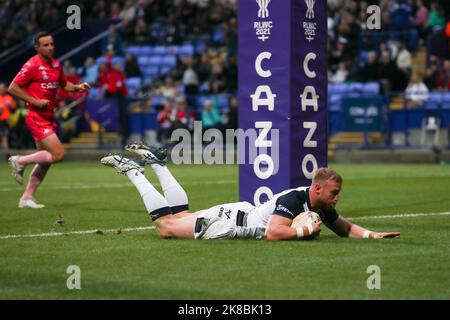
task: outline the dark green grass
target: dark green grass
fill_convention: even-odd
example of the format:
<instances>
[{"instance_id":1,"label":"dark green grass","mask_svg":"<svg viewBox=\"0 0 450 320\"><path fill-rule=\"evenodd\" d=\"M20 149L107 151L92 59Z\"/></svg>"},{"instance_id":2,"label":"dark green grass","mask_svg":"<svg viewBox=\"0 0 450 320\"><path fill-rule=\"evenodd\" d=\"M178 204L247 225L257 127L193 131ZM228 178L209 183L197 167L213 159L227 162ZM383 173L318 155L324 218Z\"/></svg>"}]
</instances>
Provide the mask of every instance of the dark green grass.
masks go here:
<instances>
[{"instance_id":1,"label":"dark green grass","mask_svg":"<svg viewBox=\"0 0 450 320\"><path fill-rule=\"evenodd\" d=\"M67 235L55 237L0 239L0 298L45 299L107 299L111 298L140 299L450 299L450 215L383 219L367 219L368 216L410 213L433 213L450 211L450 167L427 165L335 165L344 177L344 185L338 209L344 216L353 218L354 222L374 230L387 231L400 231L403 235L398 239L375 240L339 238L324 228L319 240L311 242L292 241L272 243L266 241L222 240L200 241L159 239L155 230L83 235ZM37 196L47 207L41 210L17 209L17 202L22 190L12 179L5 164L0 165L0 236L101 229L105 230L152 225L139 196L125 177L115 174L112 169L95 164L64 163L53 167ZM221 203L238 201L237 166L171 166L172 171L189 193L191 209L197 210ZM78 265L81 269L81 290L68 290L66 285L68 265ZM368 290L366 286L368 265L378 265L381 270L381 290ZM61 226L56 223L60 214L66 222ZM151 181L157 181L149 169L147 175Z\"/></svg>"}]
</instances>

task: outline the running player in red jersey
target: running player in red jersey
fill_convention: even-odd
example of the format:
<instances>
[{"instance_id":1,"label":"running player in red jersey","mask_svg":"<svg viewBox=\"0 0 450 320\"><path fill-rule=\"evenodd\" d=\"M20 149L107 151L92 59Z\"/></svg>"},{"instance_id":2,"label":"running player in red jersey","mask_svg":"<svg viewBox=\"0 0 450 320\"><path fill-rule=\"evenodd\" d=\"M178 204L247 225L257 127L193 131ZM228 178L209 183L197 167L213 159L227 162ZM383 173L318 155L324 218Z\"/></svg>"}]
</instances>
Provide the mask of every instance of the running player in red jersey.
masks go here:
<instances>
[{"instance_id":1,"label":"running player in red jersey","mask_svg":"<svg viewBox=\"0 0 450 320\"><path fill-rule=\"evenodd\" d=\"M43 180L51 164L64 160L64 149L56 133L56 123L54 117L54 109L57 108L56 95L58 87L69 92L87 92L90 88L89 83L74 84L67 81L60 63L53 58L54 50L54 42L51 35L41 31L34 38L34 47L37 53L25 63L8 88L8 92L18 98L27 102L26 124L35 141L38 151L32 154L24 156L13 156L9 158L13 176L19 184L23 184L23 173L26 166L30 164L35 164L30 176L28 184L19 202L19 208L41 208L45 206L37 203L33 195Z\"/></svg>"}]
</instances>

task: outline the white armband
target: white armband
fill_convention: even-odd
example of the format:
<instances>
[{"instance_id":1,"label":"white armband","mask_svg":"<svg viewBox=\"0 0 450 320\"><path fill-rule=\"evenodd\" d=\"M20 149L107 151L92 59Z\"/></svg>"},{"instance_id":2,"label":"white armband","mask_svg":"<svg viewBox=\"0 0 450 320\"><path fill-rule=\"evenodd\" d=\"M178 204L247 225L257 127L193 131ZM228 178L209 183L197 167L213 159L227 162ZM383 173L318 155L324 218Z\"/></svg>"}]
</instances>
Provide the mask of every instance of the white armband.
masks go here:
<instances>
[{"instance_id":1,"label":"white armband","mask_svg":"<svg viewBox=\"0 0 450 320\"><path fill-rule=\"evenodd\" d=\"M366 238L370 238L371 231L367 230L366 229L363 233L363 236L361 237Z\"/></svg>"}]
</instances>

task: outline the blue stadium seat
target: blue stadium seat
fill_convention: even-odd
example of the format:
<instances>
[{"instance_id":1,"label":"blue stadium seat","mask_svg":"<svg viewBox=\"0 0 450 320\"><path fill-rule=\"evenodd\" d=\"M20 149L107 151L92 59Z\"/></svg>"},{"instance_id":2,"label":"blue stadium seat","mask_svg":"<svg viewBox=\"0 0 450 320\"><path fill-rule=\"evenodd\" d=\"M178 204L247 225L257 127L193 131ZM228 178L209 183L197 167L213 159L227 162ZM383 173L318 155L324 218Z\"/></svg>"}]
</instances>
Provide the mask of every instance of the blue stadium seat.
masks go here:
<instances>
[{"instance_id":1,"label":"blue stadium seat","mask_svg":"<svg viewBox=\"0 0 450 320\"><path fill-rule=\"evenodd\" d=\"M330 91L334 93L338 93L342 94L347 92L348 91L347 84L345 83L337 83L332 85L332 90Z\"/></svg>"},{"instance_id":2,"label":"blue stadium seat","mask_svg":"<svg viewBox=\"0 0 450 320\"><path fill-rule=\"evenodd\" d=\"M148 59L147 64L150 65L157 66L161 65L162 61L162 57L160 56L150 56Z\"/></svg>"},{"instance_id":3,"label":"blue stadium seat","mask_svg":"<svg viewBox=\"0 0 450 320\"><path fill-rule=\"evenodd\" d=\"M105 56L101 56L97 58L96 59L96 64L98 65L106 63L106 58Z\"/></svg>"},{"instance_id":4,"label":"blue stadium seat","mask_svg":"<svg viewBox=\"0 0 450 320\"><path fill-rule=\"evenodd\" d=\"M172 67L176 66L177 60L176 62L176 57L172 55L167 55L162 58L161 64L165 66L168 66Z\"/></svg>"},{"instance_id":5,"label":"blue stadium seat","mask_svg":"<svg viewBox=\"0 0 450 320\"><path fill-rule=\"evenodd\" d=\"M194 53L194 46L191 44L186 44L179 47L178 52L179 55L183 57L192 57L192 56Z\"/></svg>"},{"instance_id":6,"label":"blue stadium seat","mask_svg":"<svg viewBox=\"0 0 450 320\"><path fill-rule=\"evenodd\" d=\"M170 66L161 66L161 68L159 70L159 74L162 75L167 75L172 69L172 67Z\"/></svg>"},{"instance_id":7,"label":"blue stadium seat","mask_svg":"<svg viewBox=\"0 0 450 320\"><path fill-rule=\"evenodd\" d=\"M126 78L126 83L127 87L133 86L134 87L140 87L141 85L141 78L137 77L129 77L131 78Z\"/></svg>"},{"instance_id":8,"label":"blue stadium seat","mask_svg":"<svg viewBox=\"0 0 450 320\"><path fill-rule=\"evenodd\" d=\"M351 82L353 83L348 83L349 92L352 93L359 93L363 92L364 86L364 84L363 83L355 82Z\"/></svg>"},{"instance_id":9,"label":"blue stadium seat","mask_svg":"<svg viewBox=\"0 0 450 320\"><path fill-rule=\"evenodd\" d=\"M147 57L152 55L153 53L153 47L149 46L145 46L141 47L138 55L141 56L145 56Z\"/></svg>"},{"instance_id":10,"label":"blue stadium seat","mask_svg":"<svg viewBox=\"0 0 450 320\"><path fill-rule=\"evenodd\" d=\"M360 54L360 66L363 67L366 63L367 65L368 59L368 51L361 51Z\"/></svg>"},{"instance_id":11,"label":"blue stadium seat","mask_svg":"<svg viewBox=\"0 0 450 320\"><path fill-rule=\"evenodd\" d=\"M365 83L363 89L363 93L368 94L372 94L374 95L379 94L380 90L380 86L379 83L375 82L367 82L369 83Z\"/></svg>"},{"instance_id":12,"label":"blue stadium seat","mask_svg":"<svg viewBox=\"0 0 450 320\"><path fill-rule=\"evenodd\" d=\"M443 93L443 95L442 108L446 109L450 109L450 92L445 92L447 93Z\"/></svg>"},{"instance_id":13,"label":"blue stadium seat","mask_svg":"<svg viewBox=\"0 0 450 320\"><path fill-rule=\"evenodd\" d=\"M156 78L159 74L159 67L156 65L148 65L148 66L142 69L142 73L147 77L149 76L153 78Z\"/></svg>"},{"instance_id":14,"label":"blue stadium seat","mask_svg":"<svg viewBox=\"0 0 450 320\"><path fill-rule=\"evenodd\" d=\"M223 94L219 96L219 107L222 109L228 109L229 107L229 96L227 94Z\"/></svg>"},{"instance_id":15,"label":"blue stadium seat","mask_svg":"<svg viewBox=\"0 0 450 320\"><path fill-rule=\"evenodd\" d=\"M153 49L153 55L158 55L163 56L167 54L169 53L167 52L169 52L167 47L163 46L154 46Z\"/></svg>"},{"instance_id":16,"label":"blue stadium seat","mask_svg":"<svg viewBox=\"0 0 450 320\"><path fill-rule=\"evenodd\" d=\"M134 55L134 56L138 56L140 53L141 48L138 46L129 46L126 51L127 52L128 52Z\"/></svg>"},{"instance_id":17,"label":"blue stadium seat","mask_svg":"<svg viewBox=\"0 0 450 320\"><path fill-rule=\"evenodd\" d=\"M137 60L138 63L141 68L141 69L147 66L148 62L148 57L146 56L139 56L138 55Z\"/></svg>"},{"instance_id":18,"label":"blue stadium seat","mask_svg":"<svg viewBox=\"0 0 450 320\"><path fill-rule=\"evenodd\" d=\"M162 96L156 96L152 97L152 104L153 106L162 105L164 102L164 97Z\"/></svg>"},{"instance_id":19,"label":"blue stadium seat","mask_svg":"<svg viewBox=\"0 0 450 320\"><path fill-rule=\"evenodd\" d=\"M430 93L429 97L426 103L425 104L425 108L428 109L439 109L443 101L443 94L439 92L433 92L431 93Z\"/></svg>"},{"instance_id":20,"label":"blue stadium seat","mask_svg":"<svg viewBox=\"0 0 450 320\"><path fill-rule=\"evenodd\" d=\"M99 92L99 89L95 87L94 87L90 89L89 92L89 98L94 99L96 98Z\"/></svg>"}]
</instances>

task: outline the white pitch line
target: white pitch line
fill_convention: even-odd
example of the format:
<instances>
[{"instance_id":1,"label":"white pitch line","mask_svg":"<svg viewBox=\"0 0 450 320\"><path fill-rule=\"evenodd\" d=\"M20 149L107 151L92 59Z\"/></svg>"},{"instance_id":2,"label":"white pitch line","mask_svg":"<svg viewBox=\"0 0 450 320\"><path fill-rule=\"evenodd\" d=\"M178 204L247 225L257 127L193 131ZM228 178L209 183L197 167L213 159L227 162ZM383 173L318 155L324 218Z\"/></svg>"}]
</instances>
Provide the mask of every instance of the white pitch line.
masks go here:
<instances>
[{"instance_id":1,"label":"white pitch line","mask_svg":"<svg viewBox=\"0 0 450 320\"><path fill-rule=\"evenodd\" d=\"M10 235L0 236L0 240L12 239L25 238L50 237L60 236L67 235L74 235L95 234L99 229L93 230L86 230L66 232L67 233L59 232L54 232L34 234ZM450 215L450 212L441 212L439 213L425 213L405 214L389 215L377 216L355 217L346 218L349 220L382 219L401 218L410 218L428 216L443 216ZM155 229L155 226L149 226L145 227L123 228L125 229L118 228L114 229L100 230L104 233L108 233L117 232L119 229L123 232L129 232Z\"/></svg>"},{"instance_id":2,"label":"white pitch line","mask_svg":"<svg viewBox=\"0 0 450 320\"><path fill-rule=\"evenodd\" d=\"M86 230L66 232L54 232L34 234L12 235L0 236L0 240L8 239L25 238L49 237L61 236L66 235L77 235L94 234L100 231L104 233L109 233L121 231L122 232L129 232L147 230L155 229L155 226L147 226L149 227L144 227L126 228L122 229L120 228L103 230L99 229L91 230Z\"/></svg>"},{"instance_id":3,"label":"white pitch line","mask_svg":"<svg viewBox=\"0 0 450 320\"><path fill-rule=\"evenodd\" d=\"M450 215L450 212L440 212L436 213L422 213L406 214L388 215L372 216L368 216L356 217L346 218L349 220L357 220L376 219L380 219L401 218L410 218L428 216L443 216Z\"/></svg>"},{"instance_id":4,"label":"white pitch line","mask_svg":"<svg viewBox=\"0 0 450 320\"><path fill-rule=\"evenodd\" d=\"M84 189L98 189L119 188L123 188L134 187L129 181L125 183L118 183L110 184L112 183L98 184L85 184L51 185L46 185L45 189L55 190L59 190L63 189L67 190ZM237 180L216 180L218 181L194 182L184 183L181 185L186 186L209 185L232 184L238 183ZM23 190L23 187L0 187L0 192L6 192ZM160 186L160 183L151 183L155 186Z\"/></svg>"}]
</instances>

